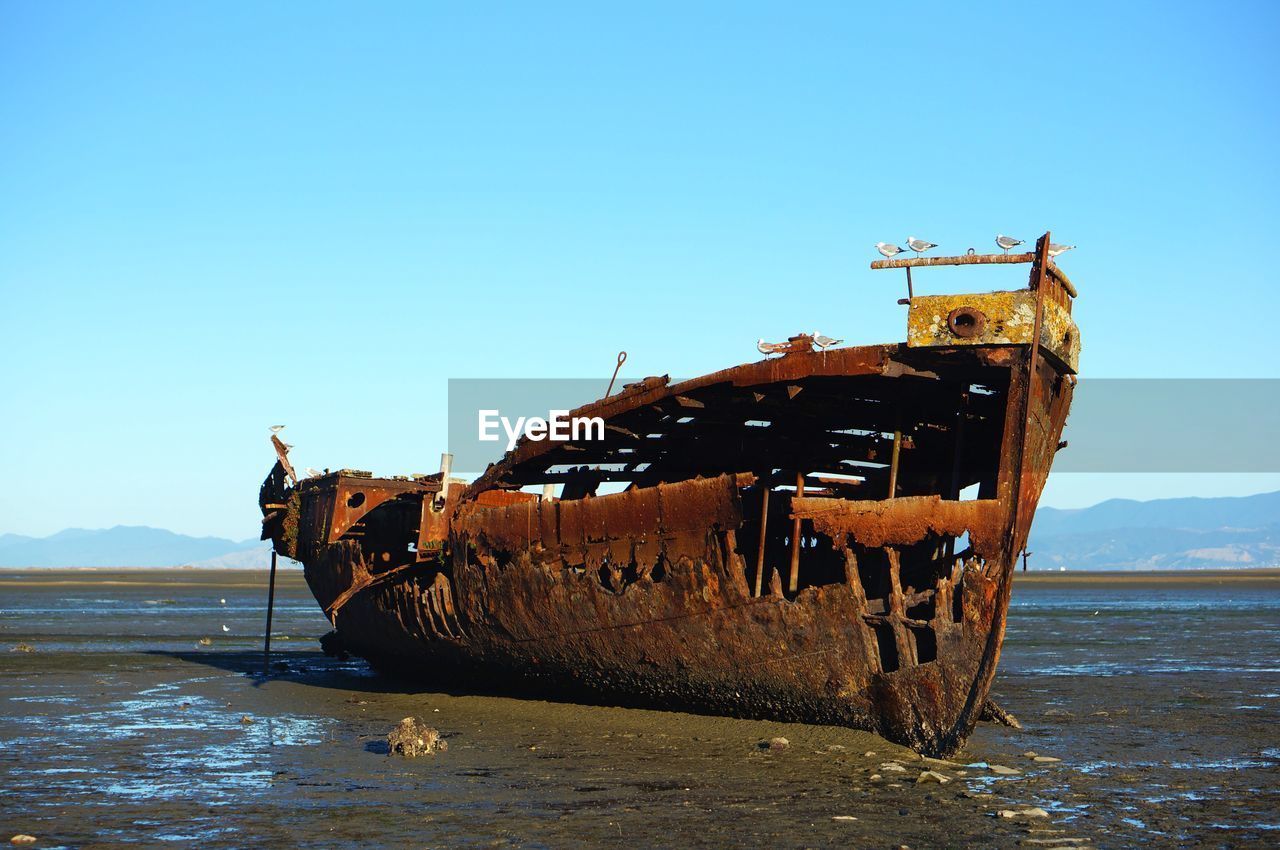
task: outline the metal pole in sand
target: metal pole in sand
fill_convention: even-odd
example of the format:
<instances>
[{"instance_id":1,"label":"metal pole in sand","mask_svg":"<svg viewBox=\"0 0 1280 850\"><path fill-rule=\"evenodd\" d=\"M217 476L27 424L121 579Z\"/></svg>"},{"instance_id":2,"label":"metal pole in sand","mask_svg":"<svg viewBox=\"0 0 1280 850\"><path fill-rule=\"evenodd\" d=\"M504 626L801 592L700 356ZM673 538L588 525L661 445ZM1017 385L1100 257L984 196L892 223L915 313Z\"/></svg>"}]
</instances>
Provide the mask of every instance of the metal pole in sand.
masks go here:
<instances>
[{"instance_id":1,"label":"metal pole in sand","mask_svg":"<svg viewBox=\"0 0 1280 850\"><path fill-rule=\"evenodd\" d=\"M271 633L277 563L277 554L273 548L271 555L271 563L269 581L269 589L264 642L263 677L269 675Z\"/></svg>"}]
</instances>

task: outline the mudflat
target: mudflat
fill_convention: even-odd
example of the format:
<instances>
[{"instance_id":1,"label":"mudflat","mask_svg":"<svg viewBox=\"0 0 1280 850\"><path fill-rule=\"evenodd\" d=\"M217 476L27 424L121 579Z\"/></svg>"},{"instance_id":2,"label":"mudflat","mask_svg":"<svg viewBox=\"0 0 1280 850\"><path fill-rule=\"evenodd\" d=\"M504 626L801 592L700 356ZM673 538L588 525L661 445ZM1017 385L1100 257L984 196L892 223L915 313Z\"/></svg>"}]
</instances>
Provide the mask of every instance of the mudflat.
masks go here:
<instances>
[{"instance_id":1,"label":"mudflat","mask_svg":"<svg viewBox=\"0 0 1280 850\"><path fill-rule=\"evenodd\" d=\"M272 668L263 676L261 646L267 579L260 571L159 570L33 570L0 572L0 763L7 793L0 795L0 830L37 836L36 848L200 843L205 846L761 846L970 847L1273 846L1280 837L1280 743L1280 570L1243 581L1066 581L1029 572L1018 579L996 695L1025 724L1022 731L983 724L961 757L938 763L857 730L440 692L425 677L411 682L376 677L360 661L324 658L315 642L328 628L297 571L282 571L277 589ZM408 760L387 754L386 733L411 714L440 730L448 751Z\"/></svg>"}]
</instances>

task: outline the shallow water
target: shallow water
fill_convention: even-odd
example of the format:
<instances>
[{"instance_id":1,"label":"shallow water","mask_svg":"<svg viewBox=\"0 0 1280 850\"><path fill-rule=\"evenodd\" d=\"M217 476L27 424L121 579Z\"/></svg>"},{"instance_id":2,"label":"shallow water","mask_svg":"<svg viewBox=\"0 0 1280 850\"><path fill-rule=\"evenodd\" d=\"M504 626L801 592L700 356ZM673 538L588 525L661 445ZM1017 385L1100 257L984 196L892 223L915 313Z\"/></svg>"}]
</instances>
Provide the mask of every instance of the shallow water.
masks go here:
<instances>
[{"instance_id":1,"label":"shallow water","mask_svg":"<svg viewBox=\"0 0 1280 850\"><path fill-rule=\"evenodd\" d=\"M295 572L283 575L274 622L275 670L262 679L260 646L266 581L260 573L148 572L0 572L0 764L7 792L0 796L0 829L39 836L37 847L118 845L343 846L359 842L395 846L900 846L1275 846L1280 843L1280 583L1110 586L1018 584L995 694L1025 725L1021 732L984 724L954 764L936 766L868 734L843 729L440 693L375 677L361 664L319 656L314 640L328 628ZM451 746L445 754L409 761L386 756L385 732L410 713L440 728ZM996 811L1043 806L1049 819L995 818ZM951 778L946 785L913 782L928 767ZM982 764L1010 765L1021 773L997 777ZM790 739L785 751L759 747L775 735ZM1063 761L1040 764L1024 754L1030 750Z\"/></svg>"}]
</instances>

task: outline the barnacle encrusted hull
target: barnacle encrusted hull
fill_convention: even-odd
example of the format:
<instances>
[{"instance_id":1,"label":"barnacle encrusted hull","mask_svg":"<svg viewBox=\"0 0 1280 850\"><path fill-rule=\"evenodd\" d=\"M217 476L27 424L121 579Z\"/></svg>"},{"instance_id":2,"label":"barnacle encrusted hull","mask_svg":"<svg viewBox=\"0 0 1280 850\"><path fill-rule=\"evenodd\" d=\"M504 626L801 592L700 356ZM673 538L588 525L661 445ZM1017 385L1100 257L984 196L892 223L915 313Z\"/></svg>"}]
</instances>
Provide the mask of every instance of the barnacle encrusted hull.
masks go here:
<instances>
[{"instance_id":1,"label":"barnacle encrusted hull","mask_svg":"<svg viewBox=\"0 0 1280 850\"><path fill-rule=\"evenodd\" d=\"M1047 237L1032 256L1031 286L1014 297L938 296L911 302L910 325L931 330L904 344L813 350L809 337L794 337L787 354L678 383L652 378L573 412L606 421L605 440L523 442L470 486L440 475L386 480L349 470L294 482L285 447L261 491L265 534L281 554L303 561L309 586L334 625L342 647L382 666L481 688L532 688L561 696L746 716L847 725L869 729L931 755L959 749L979 716L996 670L1017 554L1021 551L1070 406L1079 341L1069 310L1074 289L1043 255ZM521 487L558 484L560 496L524 492ZM1000 341L973 339L998 330Z\"/></svg>"}]
</instances>

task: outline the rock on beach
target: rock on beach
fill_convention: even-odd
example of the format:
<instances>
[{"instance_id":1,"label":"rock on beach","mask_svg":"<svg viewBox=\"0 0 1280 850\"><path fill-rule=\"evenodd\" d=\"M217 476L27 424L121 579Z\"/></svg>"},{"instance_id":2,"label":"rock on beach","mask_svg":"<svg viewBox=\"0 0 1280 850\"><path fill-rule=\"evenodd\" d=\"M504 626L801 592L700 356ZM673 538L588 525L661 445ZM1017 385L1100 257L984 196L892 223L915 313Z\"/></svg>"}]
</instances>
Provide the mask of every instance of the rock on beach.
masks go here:
<instances>
[{"instance_id":1,"label":"rock on beach","mask_svg":"<svg viewBox=\"0 0 1280 850\"><path fill-rule=\"evenodd\" d=\"M388 735L389 754L396 754L408 758L424 755L430 755L447 750L449 744L440 737L438 730L427 726L415 717L405 717Z\"/></svg>"}]
</instances>

